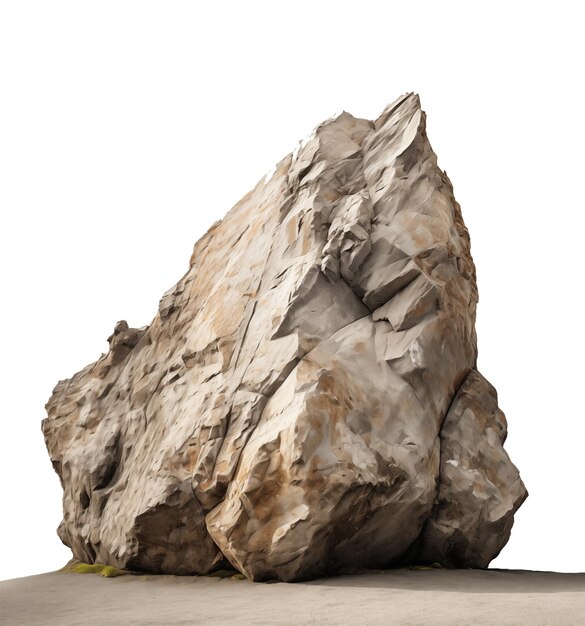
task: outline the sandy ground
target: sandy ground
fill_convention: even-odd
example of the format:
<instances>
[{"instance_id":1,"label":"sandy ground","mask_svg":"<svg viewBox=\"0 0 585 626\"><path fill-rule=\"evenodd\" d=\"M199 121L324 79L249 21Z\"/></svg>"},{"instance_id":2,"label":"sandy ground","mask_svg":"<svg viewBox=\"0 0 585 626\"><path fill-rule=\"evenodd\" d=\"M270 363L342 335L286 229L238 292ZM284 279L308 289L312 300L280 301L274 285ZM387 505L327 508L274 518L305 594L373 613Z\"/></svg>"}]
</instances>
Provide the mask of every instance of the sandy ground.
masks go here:
<instances>
[{"instance_id":1,"label":"sandy ground","mask_svg":"<svg viewBox=\"0 0 585 626\"><path fill-rule=\"evenodd\" d=\"M432 570L412 570L404 569L370 573L292 584L281 583L265 584L238 580L201 577L145 576L134 575L108 579L96 575L57 572L0 582L0 625L52 626L199 624L265 625L375 624L442 625L503 624L558 625L585 624L585 574L566 574L524 571Z\"/></svg>"}]
</instances>

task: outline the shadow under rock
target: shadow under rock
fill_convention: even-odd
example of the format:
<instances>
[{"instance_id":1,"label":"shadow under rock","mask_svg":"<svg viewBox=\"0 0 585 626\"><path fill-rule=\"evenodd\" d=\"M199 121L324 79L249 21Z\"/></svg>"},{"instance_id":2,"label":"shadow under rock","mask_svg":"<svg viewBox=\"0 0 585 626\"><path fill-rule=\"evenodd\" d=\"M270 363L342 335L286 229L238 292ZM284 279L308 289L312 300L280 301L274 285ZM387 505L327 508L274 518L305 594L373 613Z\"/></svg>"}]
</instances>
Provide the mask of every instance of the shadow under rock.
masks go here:
<instances>
[{"instance_id":1,"label":"shadow under rock","mask_svg":"<svg viewBox=\"0 0 585 626\"><path fill-rule=\"evenodd\" d=\"M585 573L567 573L521 570L507 570L491 569L485 570L463 569L404 568L388 570L370 570L299 583L296 585L303 585L339 587L358 587L413 591L448 591L460 593L535 593L585 592Z\"/></svg>"}]
</instances>

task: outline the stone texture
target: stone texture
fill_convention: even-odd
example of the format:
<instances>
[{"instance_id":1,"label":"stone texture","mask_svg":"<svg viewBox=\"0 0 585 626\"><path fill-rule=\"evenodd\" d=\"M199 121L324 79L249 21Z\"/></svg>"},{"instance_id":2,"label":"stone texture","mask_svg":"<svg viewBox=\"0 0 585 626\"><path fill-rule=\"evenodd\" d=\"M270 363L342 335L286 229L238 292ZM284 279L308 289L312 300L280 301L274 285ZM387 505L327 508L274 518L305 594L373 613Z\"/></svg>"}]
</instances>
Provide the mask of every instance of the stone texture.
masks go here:
<instances>
[{"instance_id":1,"label":"stone texture","mask_svg":"<svg viewBox=\"0 0 585 626\"><path fill-rule=\"evenodd\" d=\"M476 370L475 314L477 291L467 232L448 177L440 169L425 133L425 118L416 95L409 94L394 102L373 123L344 113L323 123L196 244L185 276L162 297L157 315L148 329L132 329L123 321L116 325L108 354L55 388L42 426L49 453L63 486L64 518L58 533L78 559L161 573L207 573L229 562L251 579L299 580L351 567L381 567L405 560L440 562L447 566L486 566L508 540L514 514L527 492L502 446L507 428L493 389Z\"/></svg>"},{"instance_id":2,"label":"stone texture","mask_svg":"<svg viewBox=\"0 0 585 626\"><path fill-rule=\"evenodd\" d=\"M422 533L419 555L423 560L436 560L448 566L485 568L499 552L510 536L513 520L510 512L516 510L526 498L526 491L517 471L502 446L508 432L505 416L498 407L496 390L479 372L473 370L459 389L451 405L440 432L441 444L440 484L434 510Z\"/></svg>"}]
</instances>

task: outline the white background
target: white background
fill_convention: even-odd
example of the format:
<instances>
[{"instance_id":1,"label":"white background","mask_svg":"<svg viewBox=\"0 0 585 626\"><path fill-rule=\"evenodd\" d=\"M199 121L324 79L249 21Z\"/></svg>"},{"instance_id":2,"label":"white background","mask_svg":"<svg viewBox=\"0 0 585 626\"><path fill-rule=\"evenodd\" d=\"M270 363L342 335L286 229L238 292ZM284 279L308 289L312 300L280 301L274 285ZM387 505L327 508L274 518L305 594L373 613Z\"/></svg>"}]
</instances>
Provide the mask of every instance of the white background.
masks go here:
<instances>
[{"instance_id":1,"label":"white background","mask_svg":"<svg viewBox=\"0 0 585 626\"><path fill-rule=\"evenodd\" d=\"M493 567L585 571L583 512L584 367L583 282L584 142L583 37L579 3L371 2L253 2L111 1L33 2L18 0L0 3L0 175L1 253L0 578L11 578L59 568L70 558L54 532L60 520L60 485L46 454L40 428L45 403L55 383L98 358L117 319L138 327L151 321L162 293L184 273L194 242L318 123L341 109L370 119L404 91L417 91L428 114L428 137L454 184L471 235L480 293L478 317L479 368L496 386L509 422L508 450L531 494L517 515L512 538Z\"/></svg>"}]
</instances>

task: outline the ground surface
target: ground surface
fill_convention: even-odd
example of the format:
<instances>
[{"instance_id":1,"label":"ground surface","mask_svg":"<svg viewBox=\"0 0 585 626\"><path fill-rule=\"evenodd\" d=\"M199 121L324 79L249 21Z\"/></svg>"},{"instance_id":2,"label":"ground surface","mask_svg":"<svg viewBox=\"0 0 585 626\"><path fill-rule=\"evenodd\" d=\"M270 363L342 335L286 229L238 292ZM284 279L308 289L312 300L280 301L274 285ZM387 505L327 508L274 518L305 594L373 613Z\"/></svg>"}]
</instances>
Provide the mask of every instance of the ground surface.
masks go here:
<instances>
[{"instance_id":1,"label":"ground surface","mask_svg":"<svg viewBox=\"0 0 585 626\"><path fill-rule=\"evenodd\" d=\"M8 626L94 625L229 624L233 626L247 624L313 624L375 624L442 625L500 624L561 625L585 624L585 574L565 574L523 571L431 570L413 570L404 569L325 579L304 583L288 584L284 583L264 584L238 580L201 577L145 576L125 576L107 579L96 575L58 572L0 582L0 624Z\"/></svg>"}]
</instances>

